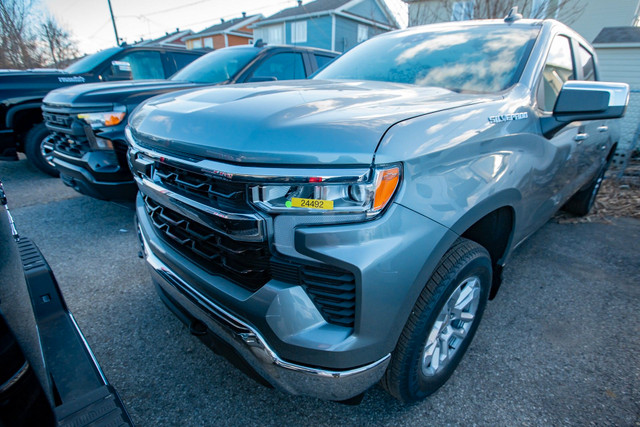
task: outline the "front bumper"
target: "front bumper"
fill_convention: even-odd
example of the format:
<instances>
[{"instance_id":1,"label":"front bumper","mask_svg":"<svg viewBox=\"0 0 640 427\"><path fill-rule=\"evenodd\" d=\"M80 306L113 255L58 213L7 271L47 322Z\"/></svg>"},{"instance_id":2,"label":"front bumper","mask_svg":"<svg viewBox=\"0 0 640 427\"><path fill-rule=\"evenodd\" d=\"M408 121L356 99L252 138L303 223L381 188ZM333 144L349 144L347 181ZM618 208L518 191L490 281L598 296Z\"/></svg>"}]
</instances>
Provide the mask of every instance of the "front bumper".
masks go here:
<instances>
[{"instance_id":1,"label":"front bumper","mask_svg":"<svg viewBox=\"0 0 640 427\"><path fill-rule=\"evenodd\" d=\"M339 401L348 399L362 393L378 381L383 376L390 359L390 354L370 364L349 370L330 370L300 365L283 360L269 345L264 338L255 328L231 314L208 299L176 275L149 250L144 237L141 237L147 263L150 268L153 280L159 288L159 293L170 301L169 305L181 319L190 322L198 321L205 324L209 333L214 334L232 347L236 354L246 361L255 372L275 387L283 391L296 395L312 396L322 399ZM182 317L184 312L189 312L189 318Z\"/></svg>"},{"instance_id":2,"label":"front bumper","mask_svg":"<svg viewBox=\"0 0 640 427\"><path fill-rule=\"evenodd\" d=\"M68 155L58 151L53 152L53 162L64 183L81 193L101 200L116 201L133 201L138 188L129 171L124 169L119 165L115 152L111 151L95 151L86 153L80 158Z\"/></svg>"}]
</instances>

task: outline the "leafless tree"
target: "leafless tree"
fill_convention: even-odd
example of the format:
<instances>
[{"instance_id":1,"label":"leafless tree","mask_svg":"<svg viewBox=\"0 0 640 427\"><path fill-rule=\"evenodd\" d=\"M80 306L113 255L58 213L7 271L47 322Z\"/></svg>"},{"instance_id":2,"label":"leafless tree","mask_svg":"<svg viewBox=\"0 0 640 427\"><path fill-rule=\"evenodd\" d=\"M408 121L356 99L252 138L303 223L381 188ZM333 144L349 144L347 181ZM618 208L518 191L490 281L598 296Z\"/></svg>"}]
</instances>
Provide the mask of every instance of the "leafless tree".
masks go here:
<instances>
[{"instance_id":1,"label":"leafless tree","mask_svg":"<svg viewBox=\"0 0 640 427\"><path fill-rule=\"evenodd\" d=\"M46 66L60 66L68 59L77 57L77 49L69 33L60 26L52 16L47 14L43 19L36 0L0 0L0 68L14 68L21 69Z\"/></svg>"},{"instance_id":2,"label":"leafless tree","mask_svg":"<svg viewBox=\"0 0 640 427\"><path fill-rule=\"evenodd\" d=\"M42 41L46 44L50 59L54 66L59 68L71 58L76 58L78 55L78 50L75 44L72 40L69 33L61 27L55 19L51 15L47 15L44 21L41 25L40 34Z\"/></svg>"},{"instance_id":3,"label":"leafless tree","mask_svg":"<svg viewBox=\"0 0 640 427\"><path fill-rule=\"evenodd\" d=\"M576 21L582 14L587 0L477 0L465 1L443 0L438 1L430 0L409 0L410 26L449 21L455 19L497 19L504 18L509 12L513 6L517 6L519 11L524 17L538 19L553 18L561 21L569 25Z\"/></svg>"},{"instance_id":4,"label":"leafless tree","mask_svg":"<svg viewBox=\"0 0 640 427\"><path fill-rule=\"evenodd\" d=\"M2 0L0 3L0 68L27 68L40 65L40 60L37 54L37 37L30 22L31 18L30 14L33 8L33 2L30 0Z\"/></svg>"}]
</instances>

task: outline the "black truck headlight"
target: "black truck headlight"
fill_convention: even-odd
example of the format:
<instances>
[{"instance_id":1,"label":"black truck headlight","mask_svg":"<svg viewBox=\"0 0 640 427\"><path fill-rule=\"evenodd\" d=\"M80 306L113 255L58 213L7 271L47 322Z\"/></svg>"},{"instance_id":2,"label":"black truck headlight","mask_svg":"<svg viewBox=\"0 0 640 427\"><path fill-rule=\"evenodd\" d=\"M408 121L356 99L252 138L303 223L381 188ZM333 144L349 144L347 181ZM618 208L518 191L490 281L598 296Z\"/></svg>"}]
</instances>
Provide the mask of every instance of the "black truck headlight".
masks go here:
<instances>
[{"instance_id":1,"label":"black truck headlight","mask_svg":"<svg viewBox=\"0 0 640 427\"><path fill-rule=\"evenodd\" d=\"M93 128L98 128L115 126L121 123L124 119L126 115L126 107L122 106L115 106L113 111L101 112L81 113L76 116L80 119L83 120Z\"/></svg>"}]
</instances>

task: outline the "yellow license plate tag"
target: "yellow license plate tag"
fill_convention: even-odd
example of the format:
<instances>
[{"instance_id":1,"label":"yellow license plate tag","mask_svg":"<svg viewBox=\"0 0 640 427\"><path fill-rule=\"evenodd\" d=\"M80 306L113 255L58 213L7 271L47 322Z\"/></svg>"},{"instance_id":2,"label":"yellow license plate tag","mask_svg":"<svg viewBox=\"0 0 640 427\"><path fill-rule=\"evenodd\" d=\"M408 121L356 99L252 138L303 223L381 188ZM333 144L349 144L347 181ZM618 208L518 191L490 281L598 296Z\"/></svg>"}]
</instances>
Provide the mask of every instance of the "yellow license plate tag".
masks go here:
<instances>
[{"instance_id":1,"label":"yellow license plate tag","mask_svg":"<svg viewBox=\"0 0 640 427\"><path fill-rule=\"evenodd\" d=\"M291 206L293 207L314 209L333 210L334 208L334 202L330 200L321 200L298 198L291 198Z\"/></svg>"}]
</instances>

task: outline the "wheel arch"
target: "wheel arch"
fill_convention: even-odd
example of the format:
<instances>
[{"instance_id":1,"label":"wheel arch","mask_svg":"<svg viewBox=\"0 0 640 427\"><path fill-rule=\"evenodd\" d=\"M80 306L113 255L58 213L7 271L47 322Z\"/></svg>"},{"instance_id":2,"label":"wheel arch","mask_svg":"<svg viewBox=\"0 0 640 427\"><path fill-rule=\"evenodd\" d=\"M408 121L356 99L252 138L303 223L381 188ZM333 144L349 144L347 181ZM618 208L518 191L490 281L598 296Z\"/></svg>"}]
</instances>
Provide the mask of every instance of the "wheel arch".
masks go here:
<instances>
[{"instance_id":1,"label":"wheel arch","mask_svg":"<svg viewBox=\"0 0 640 427\"><path fill-rule=\"evenodd\" d=\"M41 107L41 102L30 102L11 107L8 111L5 119L7 128L17 130L15 131L22 132L28 130L32 125L43 121Z\"/></svg>"},{"instance_id":2,"label":"wheel arch","mask_svg":"<svg viewBox=\"0 0 640 427\"><path fill-rule=\"evenodd\" d=\"M463 215L451 228L458 235L478 243L488 251L491 256L493 271L492 285L490 295L490 299L494 298L502 282L502 270L512 246L516 220L516 211L514 207L521 198L520 192L514 189L497 193L477 204Z\"/></svg>"}]
</instances>

